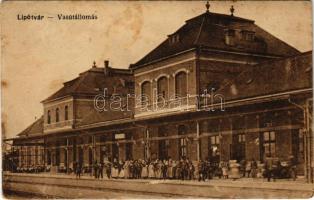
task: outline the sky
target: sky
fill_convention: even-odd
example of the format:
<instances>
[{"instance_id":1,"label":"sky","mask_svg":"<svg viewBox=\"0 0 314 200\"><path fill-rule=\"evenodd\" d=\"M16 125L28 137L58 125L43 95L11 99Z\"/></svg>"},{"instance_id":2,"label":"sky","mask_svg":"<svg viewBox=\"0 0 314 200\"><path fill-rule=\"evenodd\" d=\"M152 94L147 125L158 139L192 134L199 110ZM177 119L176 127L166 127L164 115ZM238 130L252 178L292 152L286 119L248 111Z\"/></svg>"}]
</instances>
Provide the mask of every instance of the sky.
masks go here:
<instances>
[{"instance_id":1,"label":"sky","mask_svg":"<svg viewBox=\"0 0 314 200\"><path fill-rule=\"evenodd\" d=\"M63 82L76 78L78 74L91 68L93 61L96 61L97 66L102 67L105 59L110 60L110 65L117 68L126 68L140 59L185 23L189 19L205 12L205 1L157 1L153 2L141 1L66 1L62 2L46 1L33 2L29 1L8 1L1 4L1 95L2 127L7 138L12 138L42 115L43 108L40 102L62 87ZM229 14L231 4L235 9L235 16L251 19L258 25L275 36L303 52L312 50L312 10L311 1L214 1L210 3L210 12ZM57 14L80 14L97 15L97 20L83 21L61 21L57 19ZM28 21L16 20L18 15L41 15L54 17L38 21Z\"/></svg>"}]
</instances>

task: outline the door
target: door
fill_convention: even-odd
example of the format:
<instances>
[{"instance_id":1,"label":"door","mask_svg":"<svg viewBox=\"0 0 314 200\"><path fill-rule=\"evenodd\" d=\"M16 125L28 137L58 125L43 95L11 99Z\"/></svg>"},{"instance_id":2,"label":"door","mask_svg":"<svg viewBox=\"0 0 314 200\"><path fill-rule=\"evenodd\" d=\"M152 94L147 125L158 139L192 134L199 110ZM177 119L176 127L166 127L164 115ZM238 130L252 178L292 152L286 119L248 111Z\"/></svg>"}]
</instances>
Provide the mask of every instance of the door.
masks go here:
<instances>
[{"instance_id":1,"label":"door","mask_svg":"<svg viewBox=\"0 0 314 200\"><path fill-rule=\"evenodd\" d=\"M245 156L246 151L245 146L245 134L235 134L237 135L233 135L233 141L231 145L231 149L230 154L231 152L230 158L233 160L237 160L239 162L246 159Z\"/></svg>"}]
</instances>

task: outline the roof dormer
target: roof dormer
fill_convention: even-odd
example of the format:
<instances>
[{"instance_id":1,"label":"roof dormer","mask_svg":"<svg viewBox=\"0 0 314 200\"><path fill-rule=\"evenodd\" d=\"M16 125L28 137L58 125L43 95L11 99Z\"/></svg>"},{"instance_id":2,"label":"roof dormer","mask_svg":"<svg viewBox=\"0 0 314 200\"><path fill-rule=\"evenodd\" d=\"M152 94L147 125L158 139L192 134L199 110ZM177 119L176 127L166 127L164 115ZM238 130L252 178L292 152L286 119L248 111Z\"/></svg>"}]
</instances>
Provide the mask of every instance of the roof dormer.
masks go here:
<instances>
[{"instance_id":1,"label":"roof dormer","mask_svg":"<svg viewBox=\"0 0 314 200\"><path fill-rule=\"evenodd\" d=\"M235 44L235 39L236 33L234 29L226 29L225 32L225 44L229 45L230 46L234 46Z\"/></svg>"},{"instance_id":2,"label":"roof dormer","mask_svg":"<svg viewBox=\"0 0 314 200\"><path fill-rule=\"evenodd\" d=\"M179 34L171 34L173 35L168 35L169 44L171 45L179 42L180 41L180 37Z\"/></svg>"},{"instance_id":3,"label":"roof dormer","mask_svg":"<svg viewBox=\"0 0 314 200\"><path fill-rule=\"evenodd\" d=\"M241 39L247 41L254 41L255 39L255 33L254 31L242 30L241 33Z\"/></svg>"}]
</instances>

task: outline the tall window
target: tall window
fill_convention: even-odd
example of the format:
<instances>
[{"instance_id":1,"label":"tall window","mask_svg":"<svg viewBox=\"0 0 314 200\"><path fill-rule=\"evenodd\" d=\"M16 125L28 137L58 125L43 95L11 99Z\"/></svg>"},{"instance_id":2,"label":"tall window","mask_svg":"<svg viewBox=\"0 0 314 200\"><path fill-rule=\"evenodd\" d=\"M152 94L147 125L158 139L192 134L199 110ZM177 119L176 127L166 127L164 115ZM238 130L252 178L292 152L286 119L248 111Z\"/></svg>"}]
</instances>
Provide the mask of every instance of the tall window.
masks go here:
<instances>
[{"instance_id":1,"label":"tall window","mask_svg":"<svg viewBox=\"0 0 314 200\"><path fill-rule=\"evenodd\" d=\"M59 107L58 109L57 107L55 113L56 111L55 115L56 113L56 122L59 122Z\"/></svg>"},{"instance_id":2,"label":"tall window","mask_svg":"<svg viewBox=\"0 0 314 200\"><path fill-rule=\"evenodd\" d=\"M184 137L180 138L179 139L179 152L180 158L187 156L187 139ZM184 125L180 125L178 128L178 133L179 135L183 135L187 134L187 131L185 126Z\"/></svg>"},{"instance_id":3,"label":"tall window","mask_svg":"<svg viewBox=\"0 0 314 200\"><path fill-rule=\"evenodd\" d=\"M175 79L175 89L176 97L186 97L187 95L187 74L184 72L178 72L180 73L176 74Z\"/></svg>"},{"instance_id":4,"label":"tall window","mask_svg":"<svg viewBox=\"0 0 314 200\"><path fill-rule=\"evenodd\" d=\"M68 120L68 106L65 106L65 120Z\"/></svg>"},{"instance_id":5,"label":"tall window","mask_svg":"<svg viewBox=\"0 0 314 200\"><path fill-rule=\"evenodd\" d=\"M50 124L51 122L51 115L50 110L48 110L47 115L47 123Z\"/></svg>"},{"instance_id":6,"label":"tall window","mask_svg":"<svg viewBox=\"0 0 314 200\"><path fill-rule=\"evenodd\" d=\"M254 37L255 33L250 31L242 31L242 39L249 41L253 41L254 39Z\"/></svg>"},{"instance_id":7,"label":"tall window","mask_svg":"<svg viewBox=\"0 0 314 200\"><path fill-rule=\"evenodd\" d=\"M151 83L148 81L144 81L146 82L142 83L141 88L141 95L142 105L147 104L148 104L151 93Z\"/></svg>"},{"instance_id":8,"label":"tall window","mask_svg":"<svg viewBox=\"0 0 314 200\"><path fill-rule=\"evenodd\" d=\"M263 140L264 152L266 156L271 157L275 156L275 142L276 144L275 132L273 131L267 131L269 132L264 132L263 135Z\"/></svg>"},{"instance_id":9,"label":"tall window","mask_svg":"<svg viewBox=\"0 0 314 200\"><path fill-rule=\"evenodd\" d=\"M234 41L235 35L235 30L231 29L227 30L226 29L225 36L225 42L226 44L231 46L235 44L234 42L236 41Z\"/></svg>"},{"instance_id":10,"label":"tall window","mask_svg":"<svg viewBox=\"0 0 314 200\"><path fill-rule=\"evenodd\" d=\"M219 162L220 156L220 139L219 135L214 135L216 136L211 136L207 139L209 139L208 144L209 142L208 149L209 147L208 151L208 155L209 159L213 162Z\"/></svg>"},{"instance_id":11,"label":"tall window","mask_svg":"<svg viewBox=\"0 0 314 200\"><path fill-rule=\"evenodd\" d=\"M167 79L166 77L162 77L158 79L157 84L157 92L159 97L163 97L165 99L168 94L168 88Z\"/></svg>"},{"instance_id":12,"label":"tall window","mask_svg":"<svg viewBox=\"0 0 314 200\"><path fill-rule=\"evenodd\" d=\"M245 143L245 134L241 133L243 134L238 134L238 142L241 143Z\"/></svg>"}]
</instances>

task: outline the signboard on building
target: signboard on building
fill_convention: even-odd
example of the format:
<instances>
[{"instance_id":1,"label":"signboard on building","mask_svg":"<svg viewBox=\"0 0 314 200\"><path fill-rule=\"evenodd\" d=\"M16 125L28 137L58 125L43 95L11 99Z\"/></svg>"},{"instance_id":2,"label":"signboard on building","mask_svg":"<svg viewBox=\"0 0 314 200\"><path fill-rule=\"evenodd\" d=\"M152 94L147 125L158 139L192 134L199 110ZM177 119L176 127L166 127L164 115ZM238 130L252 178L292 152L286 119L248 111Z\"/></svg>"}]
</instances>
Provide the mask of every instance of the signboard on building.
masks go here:
<instances>
[{"instance_id":1,"label":"signboard on building","mask_svg":"<svg viewBox=\"0 0 314 200\"><path fill-rule=\"evenodd\" d=\"M118 133L120 134L115 134L115 139L118 140L125 139L125 134L123 133Z\"/></svg>"}]
</instances>

